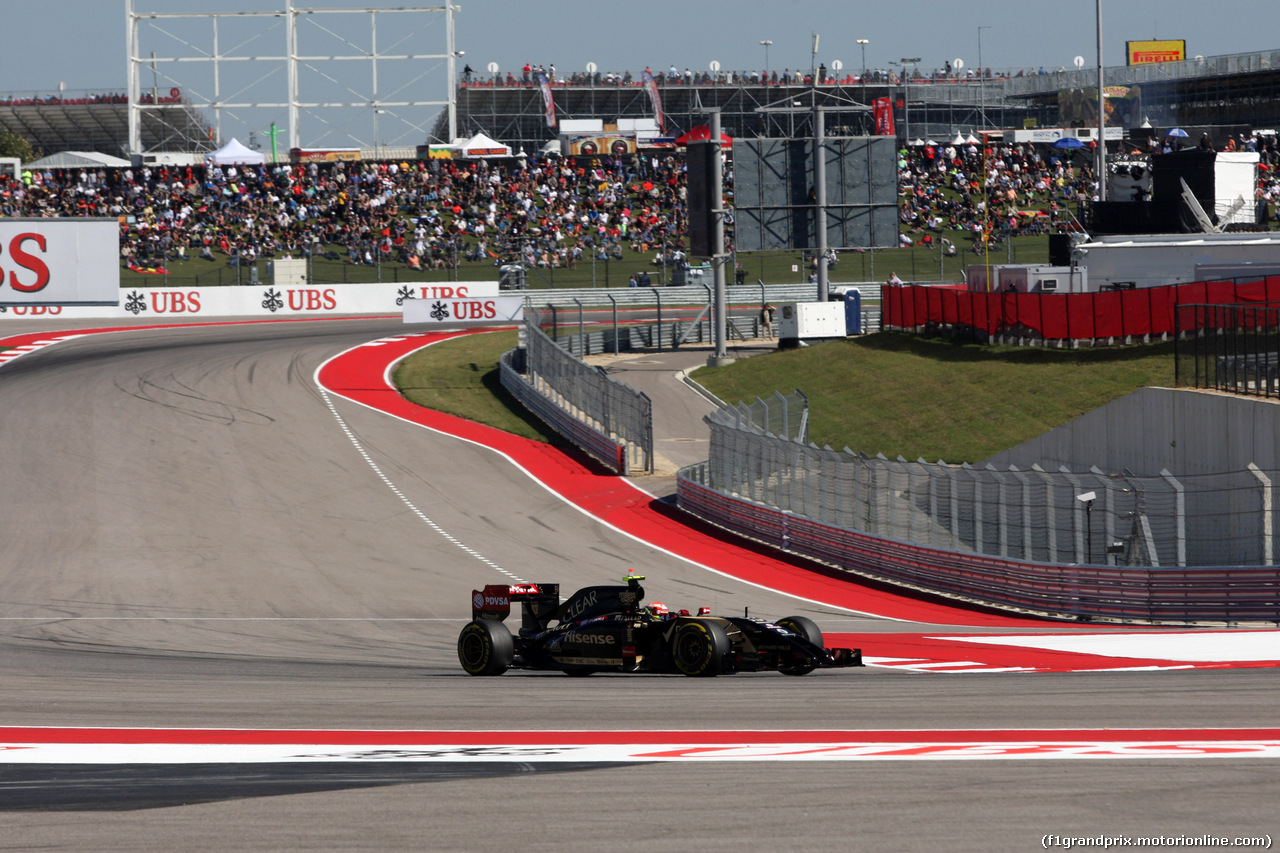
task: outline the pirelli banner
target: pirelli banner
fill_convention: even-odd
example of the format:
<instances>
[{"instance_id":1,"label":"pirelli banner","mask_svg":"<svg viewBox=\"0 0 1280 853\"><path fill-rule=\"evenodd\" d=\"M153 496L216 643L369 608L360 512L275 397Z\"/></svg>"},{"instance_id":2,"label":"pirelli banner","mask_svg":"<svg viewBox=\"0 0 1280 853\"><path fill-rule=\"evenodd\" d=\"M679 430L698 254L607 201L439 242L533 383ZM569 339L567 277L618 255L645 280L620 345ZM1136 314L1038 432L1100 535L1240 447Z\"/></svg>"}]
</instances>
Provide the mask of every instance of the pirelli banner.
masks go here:
<instances>
[{"instance_id":1,"label":"pirelli banner","mask_svg":"<svg viewBox=\"0 0 1280 853\"><path fill-rule=\"evenodd\" d=\"M1127 62L1128 66L1168 62L1178 62L1186 60L1186 51L1185 40L1144 40L1144 41L1126 41Z\"/></svg>"},{"instance_id":2,"label":"pirelli banner","mask_svg":"<svg viewBox=\"0 0 1280 853\"><path fill-rule=\"evenodd\" d=\"M0 306L28 307L36 306L116 306L120 300L118 245L118 221L111 218L31 219L0 219Z\"/></svg>"}]
</instances>

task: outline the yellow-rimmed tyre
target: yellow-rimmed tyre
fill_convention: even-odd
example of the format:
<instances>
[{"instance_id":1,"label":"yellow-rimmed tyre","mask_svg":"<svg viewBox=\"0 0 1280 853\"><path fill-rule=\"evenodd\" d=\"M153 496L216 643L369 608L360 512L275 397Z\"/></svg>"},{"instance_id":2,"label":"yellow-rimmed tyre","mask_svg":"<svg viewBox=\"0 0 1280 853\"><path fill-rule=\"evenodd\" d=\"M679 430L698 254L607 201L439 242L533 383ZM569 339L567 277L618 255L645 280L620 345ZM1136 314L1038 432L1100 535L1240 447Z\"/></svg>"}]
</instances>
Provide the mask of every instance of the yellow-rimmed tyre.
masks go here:
<instances>
[{"instance_id":1,"label":"yellow-rimmed tyre","mask_svg":"<svg viewBox=\"0 0 1280 853\"><path fill-rule=\"evenodd\" d=\"M514 642L509 629L502 623L494 620L482 619L473 621L463 628L458 641L458 658L464 670L474 676L502 675L511 665L514 658Z\"/></svg>"},{"instance_id":2,"label":"yellow-rimmed tyre","mask_svg":"<svg viewBox=\"0 0 1280 853\"><path fill-rule=\"evenodd\" d=\"M701 620L692 620L681 623L676 629L672 638L672 659L677 670L688 676L716 676L722 671L724 660L731 650L731 644L727 634L719 623Z\"/></svg>"},{"instance_id":3,"label":"yellow-rimmed tyre","mask_svg":"<svg viewBox=\"0 0 1280 853\"><path fill-rule=\"evenodd\" d=\"M789 616L778 620L776 624L798 635L819 648L823 648L824 640L821 631L813 621L803 616ZM805 675L813 671L816 667L816 663L810 660L804 660L779 664L778 670L784 674L791 675Z\"/></svg>"}]
</instances>

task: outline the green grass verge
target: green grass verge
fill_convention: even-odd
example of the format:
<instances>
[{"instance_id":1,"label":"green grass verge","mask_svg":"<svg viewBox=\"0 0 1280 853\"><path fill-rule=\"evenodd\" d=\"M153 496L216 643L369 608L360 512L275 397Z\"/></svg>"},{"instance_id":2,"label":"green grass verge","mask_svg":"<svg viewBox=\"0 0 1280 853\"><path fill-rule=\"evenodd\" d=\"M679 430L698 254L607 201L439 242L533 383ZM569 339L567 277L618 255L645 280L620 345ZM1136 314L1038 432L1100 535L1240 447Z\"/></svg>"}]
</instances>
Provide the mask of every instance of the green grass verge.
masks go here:
<instances>
[{"instance_id":1,"label":"green grass verge","mask_svg":"<svg viewBox=\"0 0 1280 853\"><path fill-rule=\"evenodd\" d=\"M394 373L393 382L405 397L415 404L495 427L520 436L555 444L562 443L563 439L535 417L501 386L498 364L501 354L517 345L517 333L512 330L466 336L442 342L426 348L402 361Z\"/></svg>"},{"instance_id":2,"label":"green grass verge","mask_svg":"<svg viewBox=\"0 0 1280 853\"><path fill-rule=\"evenodd\" d=\"M756 356L721 368L698 368L693 377L726 402L748 401L799 388L810 398L810 439L818 445L917 460L976 463L1144 386L1172 387L1174 379L1172 343L1123 348L1069 350L961 345L897 334L880 334ZM406 360L395 373L396 386L413 402L537 440L561 441L500 387L497 369L499 355L516 344L514 331L462 337L429 347Z\"/></svg>"}]
</instances>

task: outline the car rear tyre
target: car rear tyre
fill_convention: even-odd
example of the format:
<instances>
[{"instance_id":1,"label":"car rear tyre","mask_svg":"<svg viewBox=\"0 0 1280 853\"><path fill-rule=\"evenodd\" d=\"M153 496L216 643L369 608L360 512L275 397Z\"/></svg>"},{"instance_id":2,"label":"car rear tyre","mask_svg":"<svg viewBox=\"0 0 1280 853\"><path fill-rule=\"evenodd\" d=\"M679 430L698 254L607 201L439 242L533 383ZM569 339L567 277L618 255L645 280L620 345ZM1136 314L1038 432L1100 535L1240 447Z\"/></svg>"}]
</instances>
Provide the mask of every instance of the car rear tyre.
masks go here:
<instances>
[{"instance_id":1,"label":"car rear tyre","mask_svg":"<svg viewBox=\"0 0 1280 853\"><path fill-rule=\"evenodd\" d=\"M514 658L514 642L509 629L499 621L482 619L471 622L463 628L458 641L458 658L464 670L474 676L502 675L511 665Z\"/></svg>"},{"instance_id":2,"label":"car rear tyre","mask_svg":"<svg viewBox=\"0 0 1280 853\"><path fill-rule=\"evenodd\" d=\"M714 622L697 620L685 622L677 627L672 639L672 659L677 670L688 676L716 676L722 671L724 659L731 649L730 639L722 626Z\"/></svg>"},{"instance_id":3,"label":"car rear tyre","mask_svg":"<svg viewBox=\"0 0 1280 853\"><path fill-rule=\"evenodd\" d=\"M815 622L803 616L789 616L777 621L778 625L800 636L818 648L822 650L824 642L822 634ZM787 675L805 675L813 671L817 666L816 662L809 660L800 660L779 664L778 670Z\"/></svg>"}]
</instances>

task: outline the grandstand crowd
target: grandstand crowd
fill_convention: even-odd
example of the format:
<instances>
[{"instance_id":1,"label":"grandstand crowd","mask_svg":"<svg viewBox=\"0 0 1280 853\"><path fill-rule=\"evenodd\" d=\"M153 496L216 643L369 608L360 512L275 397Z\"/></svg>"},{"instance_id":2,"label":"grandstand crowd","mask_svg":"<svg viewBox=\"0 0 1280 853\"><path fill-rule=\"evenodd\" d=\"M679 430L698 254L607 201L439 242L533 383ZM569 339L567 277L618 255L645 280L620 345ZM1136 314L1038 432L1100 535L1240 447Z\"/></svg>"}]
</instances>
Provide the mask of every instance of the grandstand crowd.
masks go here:
<instances>
[{"instance_id":1,"label":"grandstand crowd","mask_svg":"<svg viewBox=\"0 0 1280 853\"><path fill-rule=\"evenodd\" d=\"M519 260L532 266L573 268L581 259L621 259L624 246L664 262L684 249L686 185L682 161L673 156L602 160L588 164L552 159L521 161L449 160L100 169L45 170L25 173L20 180L0 179L0 212L5 216L121 216L120 253L128 266L145 269L190 256L245 265L264 257L307 257L314 253L355 264L401 263L410 268L445 269L469 263L496 264Z\"/></svg>"},{"instance_id":2,"label":"grandstand crowd","mask_svg":"<svg viewBox=\"0 0 1280 853\"><path fill-rule=\"evenodd\" d=\"M0 177L0 215L8 217L119 217L120 253L125 265L150 271L174 260L194 258L243 266L262 258L319 256L356 265L402 264L411 269L453 269L470 264L498 265L518 261L530 266L573 269L583 260L622 260L627 249L652 259L655 265L684 262L686 228L686 175L682 156L645 154L634 158L449 160L93 169L86 168L30 170L16 179ZM1006 239L1068 228L1098 194L1089 151L1065 152L1031 144L957 143L905 146L898 153L901 244L934 247L948 254L989 247ZM1263 142L1258 198L1274 208L1280 200L1280 158L1273 138ZM733 190L731 162L724 182L728 198Z\"/></svg>"},{"instance_id":3,"label":"grandstand crowd","mask_svg":"<svg viewBox=\"0 0 1280 853\"><path fill-rule=\"evenodd\" d=\"M960 251L944 232L968 234L975 251L1010 237L1034 235L1070 228L1099 196L1099 186L1092 169L1093 154L1089 149L1061 151L1044 145L989 143L984 151L979 143L923 144L900 149L898 162L902 245L940 243L950 255ZM1270 212L1280 203L1280 154L1275 136L1258 138L1242 136L1225 141L1223 151L1252 150L1260 154L1259 179L1256 201L1265 203ZM1166 140L1133 149L1132 154L1170 152L1170 143ZM1207 135L1199 145L1208 147Z\"/></svg>"}]
</instances>

